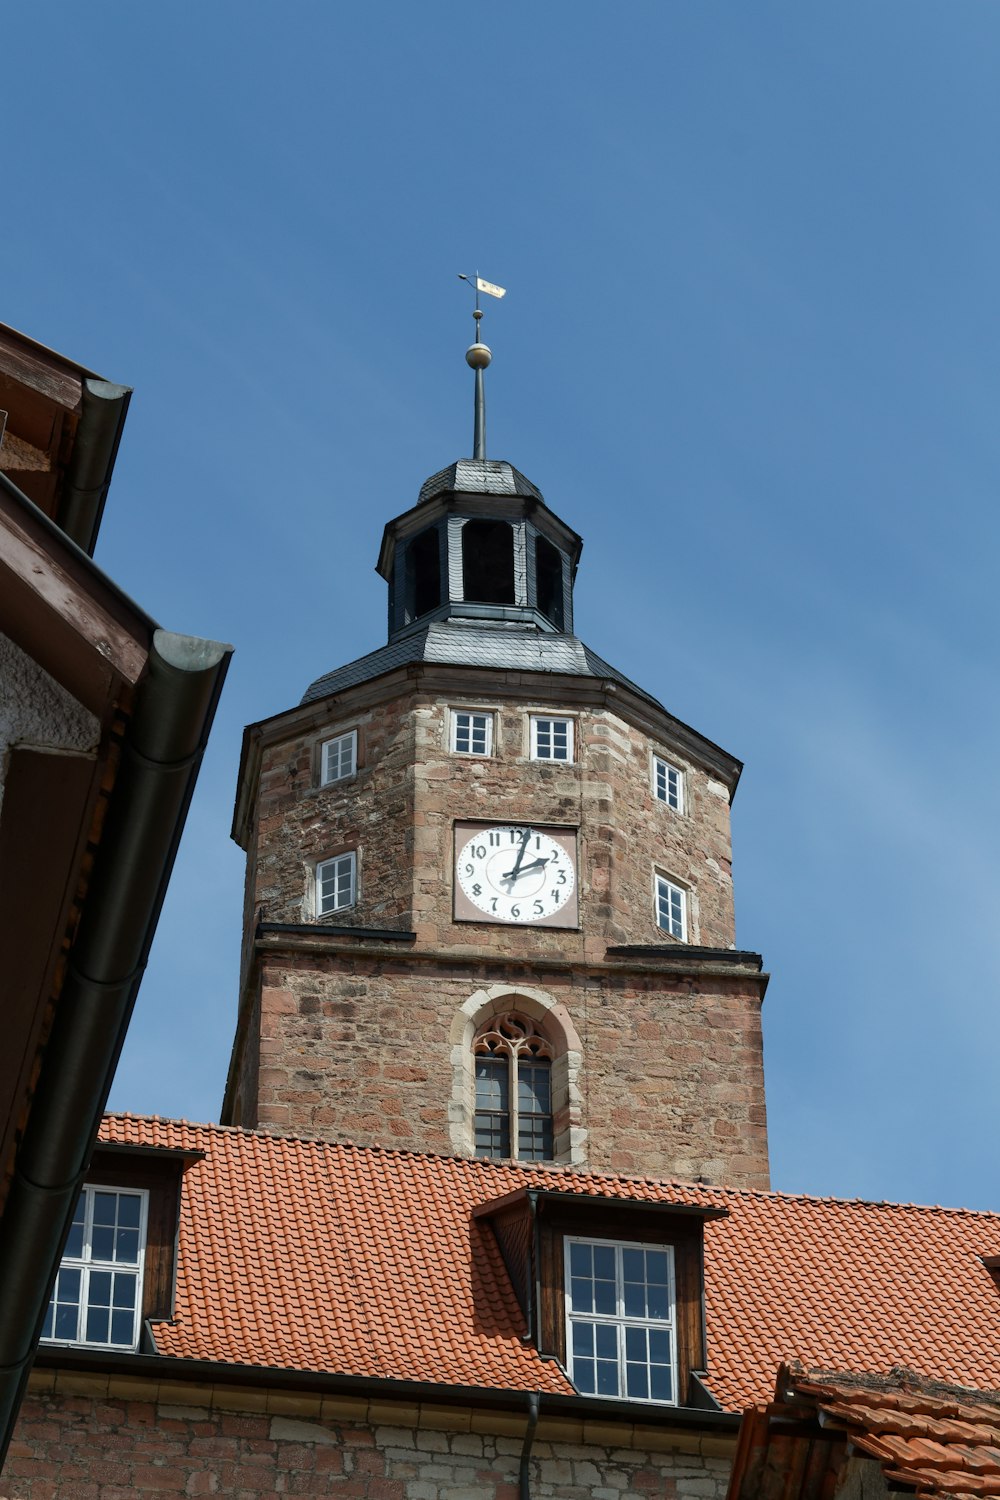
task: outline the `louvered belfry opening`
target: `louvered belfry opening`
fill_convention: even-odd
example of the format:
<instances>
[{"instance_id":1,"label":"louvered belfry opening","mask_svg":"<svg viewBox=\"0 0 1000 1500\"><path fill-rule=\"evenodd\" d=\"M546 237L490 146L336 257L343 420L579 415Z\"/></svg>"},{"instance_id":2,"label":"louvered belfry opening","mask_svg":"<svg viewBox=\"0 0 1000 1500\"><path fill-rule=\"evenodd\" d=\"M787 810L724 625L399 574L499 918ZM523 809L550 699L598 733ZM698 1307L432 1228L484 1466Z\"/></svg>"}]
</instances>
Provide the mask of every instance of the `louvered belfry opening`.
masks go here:
<instances>
[{"instance_id":1,"label":"louvered belfry opening","mask_svg":"<svg viewBox=\"0 0 1000 1500\"><path fill-rule=\"evenodd\" d=\"M513 605L515 600L514 533L511 524L503 520L477 519L466 521L462 529L462 562L464 599L487 604Z\"/></svg>"}]
</instances>

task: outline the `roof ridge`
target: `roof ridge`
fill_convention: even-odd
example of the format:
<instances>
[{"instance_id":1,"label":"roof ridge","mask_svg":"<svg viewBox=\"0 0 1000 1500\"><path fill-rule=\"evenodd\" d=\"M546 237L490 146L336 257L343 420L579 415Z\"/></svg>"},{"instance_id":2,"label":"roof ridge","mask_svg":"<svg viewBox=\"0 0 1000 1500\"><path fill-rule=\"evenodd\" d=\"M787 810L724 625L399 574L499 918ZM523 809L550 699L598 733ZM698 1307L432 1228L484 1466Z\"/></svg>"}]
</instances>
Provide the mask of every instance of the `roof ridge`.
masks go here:
<instances>
[{"instance_id":1,"label":"roof ridge","mask_svg":"<svg viewBox=\"0 0 1000 1500\"><path fill-rule=\"evenodd\" d=\"M157 1115L143 1115L128 1111L107 1111L103 1119L129 1121L144 1124L158 1123L229 1135L245 1135L264 1141L307 1145L329 1150L340 1149L361 1154L452 1163L464 1170L513 1172L529 1178L544 1174L564 1175L568 1180L584 1178L690 1191L726 1198L785 1201L889 1209L1000 1221L1000 1212L891 1200L804 1193L775 1189L755 1189L699 1182L679 1178L608 1172L558 1163L527 1163L509 1159L463 1157L454 1154L314 1137Z\"/></svg>"}]
</instances>

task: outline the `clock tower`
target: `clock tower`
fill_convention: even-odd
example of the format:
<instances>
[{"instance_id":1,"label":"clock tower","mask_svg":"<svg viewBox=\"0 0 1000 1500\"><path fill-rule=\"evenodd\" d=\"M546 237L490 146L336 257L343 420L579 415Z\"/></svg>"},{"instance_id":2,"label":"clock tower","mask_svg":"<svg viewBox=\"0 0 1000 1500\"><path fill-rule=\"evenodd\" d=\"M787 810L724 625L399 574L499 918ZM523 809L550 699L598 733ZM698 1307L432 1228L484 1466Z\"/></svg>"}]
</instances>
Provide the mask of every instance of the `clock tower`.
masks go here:
<instances>
[{"instance_id":1,"label":"clock tower","mask_svg":"<svg viewBox=\"0 0 1000 1500\"><path fill-rule=\"evenodd\" d=\"M310 684L298 705L246 729L233 834L248 856L239 1017L222 1121L287 1133L449 1154L495 1156L759 1188L769 1185L759 1011L766 982L758 955L735 949L729 809L742 766L592 651L575 633L573 592L582 541L512 464L486 458L482 374L490 353L477 339L467 357L477 372L475 453L428 478L413 505L386 525L376 568L388 585L388 644Z\"/></svg>"}]
</instances>

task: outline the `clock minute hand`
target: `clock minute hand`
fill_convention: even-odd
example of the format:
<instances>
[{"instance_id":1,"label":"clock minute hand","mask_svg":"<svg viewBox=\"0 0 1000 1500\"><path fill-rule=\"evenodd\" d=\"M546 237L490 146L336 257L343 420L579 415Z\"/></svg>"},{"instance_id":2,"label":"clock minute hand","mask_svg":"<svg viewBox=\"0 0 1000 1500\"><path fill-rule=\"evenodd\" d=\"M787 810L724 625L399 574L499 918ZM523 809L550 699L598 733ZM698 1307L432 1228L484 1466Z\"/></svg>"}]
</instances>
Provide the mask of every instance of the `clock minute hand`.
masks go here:
<instances>
[{"instance_id":1,"label":"clock minute hand","mask_svg":"<svg viewBox=\"0 0 1000 1500\"><path fill-rule=\"evenodd\" d=\"M509 872L501 878L505 880L513 880L517 878L521 868L528 843L531 836L531 830L530 828L525 831L524 837L521 842L517 857L513 871Z\"/></svg>"}]
</instances>

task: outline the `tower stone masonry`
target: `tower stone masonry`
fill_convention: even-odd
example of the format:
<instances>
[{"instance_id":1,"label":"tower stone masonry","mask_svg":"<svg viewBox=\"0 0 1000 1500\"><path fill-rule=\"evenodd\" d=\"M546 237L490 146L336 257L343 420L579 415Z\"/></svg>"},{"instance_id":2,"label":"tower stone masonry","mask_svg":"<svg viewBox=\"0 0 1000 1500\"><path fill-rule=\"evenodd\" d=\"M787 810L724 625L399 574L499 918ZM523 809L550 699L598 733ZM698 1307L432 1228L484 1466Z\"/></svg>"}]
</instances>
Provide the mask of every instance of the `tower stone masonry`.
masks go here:
<instances>
[{"instance_id":1,"label":"tower stone masonry","mask_svg":"<svg viewBox=\"0 0 1000 1500\"><path fill-rule=\"evenodd\" d=\"M575 1167L768 1186L760 1011L766 981L758 955L735 950L729 812L741 765L597 656L573 634L573 586L582 543L522 474L504 461L460 460L425 483L416 506L387 524L377 568L389 585L389 644L311 684L299 705L246 730L233 831L248 856L240 1013L222 1121L291 1133L451 1154L530 1155ZM500 1053L514 1055L508 1099Z\"/></svg>"}]
</instances>

